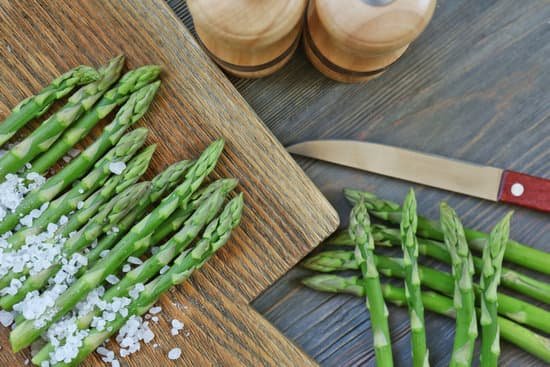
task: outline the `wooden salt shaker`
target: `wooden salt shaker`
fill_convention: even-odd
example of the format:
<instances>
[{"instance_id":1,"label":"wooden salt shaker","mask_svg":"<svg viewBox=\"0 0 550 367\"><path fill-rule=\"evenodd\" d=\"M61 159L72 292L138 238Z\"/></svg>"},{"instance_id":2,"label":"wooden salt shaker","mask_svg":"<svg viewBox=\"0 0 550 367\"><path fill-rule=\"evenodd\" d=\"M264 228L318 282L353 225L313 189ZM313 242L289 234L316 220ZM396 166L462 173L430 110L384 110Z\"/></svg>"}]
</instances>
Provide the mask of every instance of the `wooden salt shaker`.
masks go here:
<instances>
[{"instance_id":1,"label":"wooden salt shaker","mask_svg":"<svg viewBox=\"0 0 550 367\"><path fill-rule=\"evenodd\" d=\"M364 82L380 75L403 54L411 42L416 39L429 23L435 8L436 0L311 0L307 11L306 24L304 31L304 41L308 57L317 69L330 78L343 82Z\"/></svg>"},{"instance_id":2,"label":"wooden salt shaker","mask_svg":"<svg viewBox=\"0 0 550 367\"><path fill-rule=\"evenodd\" d=\"M187 3L193 19L196 31L204 49L217 64L228 72L240 77L255 78L268 75L276 71L289 61L299 42L304 14L307 0L188 0Z\"/></svg>"}]
</instances>

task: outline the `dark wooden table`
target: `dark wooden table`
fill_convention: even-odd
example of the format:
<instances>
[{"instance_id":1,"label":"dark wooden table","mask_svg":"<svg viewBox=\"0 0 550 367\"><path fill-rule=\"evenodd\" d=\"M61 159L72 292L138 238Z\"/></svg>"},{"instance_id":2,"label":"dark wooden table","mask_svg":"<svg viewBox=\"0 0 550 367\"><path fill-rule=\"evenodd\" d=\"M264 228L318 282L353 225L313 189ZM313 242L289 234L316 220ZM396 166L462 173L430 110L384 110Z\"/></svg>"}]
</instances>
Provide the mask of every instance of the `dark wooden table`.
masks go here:
<instances>
[{"instance_id":1,"label":"dark wooden table","mask_svg":"<svg viewBox=\"0 0 550 367\"><path fill-rule=\"evenodd\" d=\"M425 32L390 70L380 78L363 85L339 84L324 77L311 66L300 48L288 66L272 76L259 80L231 79L236 87L284 145L316 138L348 138L389 144L524 172L550 178L550 3L546 0L439 0L433 20ZM298 280L309 273L296 267L254 302L254 306L275 325L324 366L374 366L374 359L368 313L361 299L316 293L301 287ZM411 184L311 160L299 159L301 166L340 212L343 224L347 223L349 208L341 192L346 186L371 190L385 198L401 202ZM511 208L412 184L417 193L420 213L433 218L438 218L438 201L446 200L457 209L466 225L487 231ZM546 214L516 208L512 229L512 238L550 252L550 217ZM433 366L446 366L449 361L455 322L429 312L426 317L429 348ZM405 308L389 307L396 365L410 366L408 320ZM507 343L503 343L501 363L507 366L539 366L543 363ZM193 28L184 0L170 0L170 4L187 26Z\"/></svg>"}]
</instances>

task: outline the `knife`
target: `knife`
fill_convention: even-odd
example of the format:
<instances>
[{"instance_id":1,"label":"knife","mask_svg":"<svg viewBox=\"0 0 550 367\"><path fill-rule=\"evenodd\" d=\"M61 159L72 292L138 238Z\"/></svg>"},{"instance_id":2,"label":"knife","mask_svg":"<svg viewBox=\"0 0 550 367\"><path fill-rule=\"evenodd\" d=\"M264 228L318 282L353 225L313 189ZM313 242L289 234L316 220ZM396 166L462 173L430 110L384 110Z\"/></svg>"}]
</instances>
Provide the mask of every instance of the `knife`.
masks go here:
<instances>
[{"instance_id":1,"label":"knife","mask_svg":"<svg viewBox=\"0 0 550 367\"><path fill-rule=\"evenodd\" d=\"M405 180L493 201L514 204L550 213L550 180L513 171L487 166L478 165L447 158L379 144L348 140L320 140L304 142L286 148L290 153L367 171L387 176Z\"/></svg>"}]
</instances>

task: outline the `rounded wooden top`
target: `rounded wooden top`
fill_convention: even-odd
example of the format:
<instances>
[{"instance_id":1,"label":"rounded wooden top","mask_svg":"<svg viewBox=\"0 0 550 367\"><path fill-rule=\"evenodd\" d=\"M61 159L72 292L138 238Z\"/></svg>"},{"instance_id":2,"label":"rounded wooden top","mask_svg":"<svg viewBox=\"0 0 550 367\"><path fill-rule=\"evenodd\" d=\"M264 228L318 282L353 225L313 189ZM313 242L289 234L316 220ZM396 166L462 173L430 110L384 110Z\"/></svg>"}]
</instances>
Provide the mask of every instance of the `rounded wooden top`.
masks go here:
<instances>
[{"instance_id":1,"label":"rounded wooden top","mask_svg":"<svg viewBox=\"0 0 550 367\"><path fill-rule=\"evenodd\" d=\"M316 4L319 19L326 31L339 42L359 51L368 50L381 53L401 48L410 43L419 36L429 22L435 9L436 0L314 0Z\"/></svg>"},{"instance_id":2,"label":"rounded wooden top","mask_svg":"<svg viewBox=\"0 0 550 367\"><path fill-rule=\"evenodd\" d=\"M300 20L306 5L306 0L232 0L228 1L218 0L188 0L187 2L196 24L200 24L200 27L220 39L225 39L231 42L241 43L254 42L256 45L273 42L289 33Z\"/></svg>"}]
</instances>

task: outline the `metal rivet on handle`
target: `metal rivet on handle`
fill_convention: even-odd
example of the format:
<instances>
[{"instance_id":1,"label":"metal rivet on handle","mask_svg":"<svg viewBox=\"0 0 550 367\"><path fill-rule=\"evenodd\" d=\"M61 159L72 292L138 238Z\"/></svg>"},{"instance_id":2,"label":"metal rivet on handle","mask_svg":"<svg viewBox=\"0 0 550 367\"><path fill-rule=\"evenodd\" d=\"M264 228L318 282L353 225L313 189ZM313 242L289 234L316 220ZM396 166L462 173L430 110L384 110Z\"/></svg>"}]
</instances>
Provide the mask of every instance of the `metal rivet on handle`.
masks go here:
<instances>
[{"instance_id":1,"label":"metal rivet on handle","mask_svg":"<svg viewBox=\"0 0 550 367\"><path fill-rule=\"evenodd\" d=\"M520 183L514 183L511 187L511 194L516 197L520 197L524 192L524 186Z\"/></svg>"}]
</instances>

